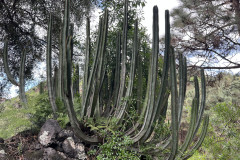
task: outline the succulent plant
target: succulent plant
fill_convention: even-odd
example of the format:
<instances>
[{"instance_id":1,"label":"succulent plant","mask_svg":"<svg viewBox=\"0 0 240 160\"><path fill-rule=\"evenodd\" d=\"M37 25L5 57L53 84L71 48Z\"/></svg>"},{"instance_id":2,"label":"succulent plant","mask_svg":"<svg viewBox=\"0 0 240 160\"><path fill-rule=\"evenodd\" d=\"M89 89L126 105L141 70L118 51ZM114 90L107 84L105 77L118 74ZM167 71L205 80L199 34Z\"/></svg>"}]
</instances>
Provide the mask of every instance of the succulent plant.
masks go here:
<instances>
[{"instance_id":1,"label":"succulent plant","mask_svg":"<svg viewBox=\"0 0 240 160\"><path fill-rule=\"evenodd\" d=\"M137 97L142 100L142 93L146 93L143 105L136 102L136 107L141 107L138 112L138 120L133 124L126 127L123 135L128 135L133 142L133 146L128 148L134 150L140 153L157 154L167 159L174 159L178 158L185 159L193 154L194 151L199 148L206 134L209 119L206 115L203 119L203 113L205 105L206 92L205 83L204 70L201 71L201 102L200 99L199 87L197 78L195 78L195 98L193 99L189 129L183 144L179 145L179 138L178 134L181 121L184 101L186 92L187 68L186 58L180 54L178 75L179 79L179 88L177 85L177 75L174 49L171 45L169 14L167 9L165 13L165 44L164 61L161 79L160 89L156 90L158 83L157 79L159 47L159 42L158 7L154 5L153 12L153 33L152 52L150 62L146 92L142 92L143 88L139 88L140 93ZM109 61L106 58L107 50L106 52L108 29L108 11L106 8L104 14L100 19L97 40L94 54L90 54L90 23L88 18L87 23L87 32L85 66L83 86L81 113L80 114L81 119L77 119L77 114L74 110L73 104L72 85L72 64L73 38L72 29L69 29L70 24L69 11L70 0L65 1L64 23L62 31L59 61L59 77L61 77L60 88L64 104L67 109L70 122L75 134L86 143L95 144L102 143L103 139L97 133L93 136L87 135L82 129L80 124L89 118L93 118L97 121L98 117L103 117L109 120L115 119L115 123L120 124L126 122L125 119L129 110L129 102L128 98L133 95L133 88L136 66L138 67L137 71L138 77L142 74L141 64L142 60L140 55L138 55L139 50L138 37L138 22L136 19L134 33L132 53L130 57L130 70L128 71L126 65L127 61L128 19L128 0L125 0L125 6L122 35L120 32L117 37L117 42L115 71L113 76L108 76L106 70L106 64ZM169 97L171 97L171 128L170 126L171 133L164 140L160 139L151 150L146 150L142 151L137 144L146 144L150 141L157 123L162 125L166 117ZM201 134L198 141L194 144L193 139L198 131L202 119L204 120ZM105 91L104 89L112 88L113 90L106 102L101 98ZM139 77L137 84L141 85L144 82ZM93 56L93 63L89 62L90 56ZM108 78L113 83L106 83ZM47 70L51 70L50 63ZM194 145L188 150L189 146ZM52 34L49 33L48 37Z\"/></svg>"},{"instance_id":2,"label":"succulent plant","mask_svg":"<svg viewBox=\"0 0 240 160\"><path fill-rule=\"evenodd\" d=\"M3 56L3 60L5 72L9 81L14 85L19 87L19 96L24 105L28 104L27 103L27 101L25 93L25 76L24 78L25 72L24 72L25 70L26 54L26 50L24 49L21 55L20 69L19 72L19 82L18 82L15 80L13 75L11 74L8 62L8 41L9 40L5 39L4 48Z\"/></svg>"}]
</instances>

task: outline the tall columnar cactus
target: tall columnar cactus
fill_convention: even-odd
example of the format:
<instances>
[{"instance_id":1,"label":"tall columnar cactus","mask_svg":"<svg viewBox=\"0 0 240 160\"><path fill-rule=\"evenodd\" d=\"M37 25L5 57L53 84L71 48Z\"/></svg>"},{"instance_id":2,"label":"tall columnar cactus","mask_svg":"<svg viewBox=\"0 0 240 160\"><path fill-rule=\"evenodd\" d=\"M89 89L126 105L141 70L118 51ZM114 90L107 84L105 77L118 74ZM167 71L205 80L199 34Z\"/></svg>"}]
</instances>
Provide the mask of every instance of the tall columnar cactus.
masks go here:
<instances>
[{"instance_id":1,"label":"tall columnar cactus","mask_svg":"<svg viewBox=\"0 0 240 160\"><path fill-rule=\"evenodd\" d=\"M59 92L59 80L58 82L59 78L59 70L57 66L56 65L54 69L53 82L53 87L55 98L59 98L60 97Z\"/></svg>"},{"instance_id":2,"label":"tall columnar cactus","mask_svg":"<svg viewBox=\"0 0 240 160\"><path fill-rule=\"evenodd\" d=\"M52 41L51 37L52 33L52 17L50 14L50 17L48 27L47 44L47 53L46 60L47 76L47 84L49 99L52 107L54 118L57 118L57 109L54 90L53 83L52 74L51 53L52 55Z\"/></svg>"},{"instance_id":3,"label":"tall columnar cactus","mask_svg":"<svg viewBox=\"0 0 240 160\"><path fill-rule=\"evenodd\" d=\"M85 97L88 84L89 73L89 69L90 53L90 47L91 49L90 44L90 20L88 17L86 20L86 50L85 57L84 72L84 77L82 91L83 89L82 93L83 91L82 98L82 102L84 102Z\"/></svg>"},{"instance_id":4,"label":"tall columnar cactus","mask_svg":"<svg viewBox=\"0 0 240 160\"><path fill-rule=\"evenodd\" d=\"M72 88L73 92L73 98L74 96L79 94L79 67L78 63L75 67L75 71L73 77L74 75Z\"/></svg>"},{"instance_id":5,"label":"tall columnar cactus","mask_svg":"<svg viewBox=\"0 0 240 160\"><path fill-rule=\"evenodd\" d=\"M27 101L25 93L25 81L24 77L25 73L24 72L25 68L26 56L26 50L23 51L21 55L21 60L19 74L19 84L13 77L13 76L10 71L8 63L8 42L6 38L5 41L4 48L3 59L5 72L7 76L7 77L12 84L18 86L19 88L19 96L21 100L24 104L27 104Z\"/></svg>"},{"instance_id":6,"label":"tall columnar cactus","mask_svg":"<svg viewBox=\"0 0 240 160\"><path fill-rule=\"evenodd\" d=\"M158 7L154 5L153 12L153 37L152 52L148 71L147 88L138 90L142 92L139 95L133 93L134 82L134 78L138 77L137 83L141 85L144 81L141 79L142 71L141 65L142 59L139 54L138 35L138 23L136 20L135 24L132 53L127 62L127 48L128 4L128 0L125 0L125 9L122 37L120 32L117 37L117 45L115 58L116 61L115 70L108 74L107 69L108 59L106 59L107 52L106 47L107 43L108 21L108 12L106 9L104 15L100 18L97 41L95 48L95 52L92 63L89 62L90 48L89 44L90 42L89 32L90 28L89 20L87 20L87 32L86 51L84 81L81 110L81 118L80 122L84 122L89 118L97 119L100 117L106 117L110 122L113 118L117 124L128 122L124 119L128 116L129 106L129 99L134 95L142 99L142 94L146 93L144 101L141 105L138 102L135 107L141 107L141 109L137 109L139 114L138 120L134 121L131 125L127 124L123 135L128 135L133 142L133 146L128 148L143 154L157 154L167 159L174 159L178 158L185 159L191 156L195 150L199 148L206 134L208 123L208 116L203 117L206 96L205 79L203 69L201 72L201 97L197 78L195 78L195 96L193 100L190 122L188 132L183 144L179 144L179 139L178 134L182 116L183 107L186 91L187 65L185 56L179 55L179 88L177 85L177 75L174 50L171 46L169 11L165 11L165 46L163 70L160 85L157 84L158 68L159 40ZM62 37L60 60L61 68L60 77L63 77L61 85L62 91L62 99L67 109L70 122L76 135L86 143L99 143L103 142L101 137L97 134L92 137L83 132L75 111L73 106L72 85L72 62L73 42L71 29L69 32L69 6L70 0L65 0L65 6L64 23ZM148 144L153 139L155 124L162 125L167 115L168 103L168 98L171 98L171 128L170 126L171 134L164 138L164 140L160 139L151 142L157 146L143 151L139 148L135 148L140 144ZM197 133L202 119L204 120L202 131L197 142L193 142L194 137ZM103 92L108 92L107 98L110 98L106 101L103 101ZM130 70L127 70L126 64L130 62ZM135 77L135 69L138 73ZM194 146L189 150L189 146Z\"/></svg>"},{"instance_id":7,"label":"tall columnar cactus","mask_svg":"<svg viewBox=\"0 0 240 160\"><path fill-rule=\"evenodd\" d=\"M104 75L104 65L103 61L105 56L106 40L107 35L108 23L108 11L106 11L103 18L100 19L98 34L98 36L96 48L96 52L94 55L93 62L89 76L89 78L86 90L83 101L82 112L81 116L83 117L85 116L92 117L94 112L95 106L96 108L96 103L99 97L99 93L101 80ZM87 108L90 107L89 109ZM88 113L87 111L88 109Z\"/></svg>"},{"instance_id":8,"label":"tall columnar cactus","mask_svg":"<svg viewBox=\"0 0 240 160\"><path fill-rule=\"evenodd\" d=\"M62 48L62 35L60 31L59 44L59 60L58 75L58 82L57 91L56 89L57 95L56 93L57 98L62 99L63 90L62 89L63 84L62 79L63 67L62 69L63 65L63 55L62 51L63 53Z\"/></svg>"},{"instance_id":9,"label":"tall columnar cactus","mask_svg":"<svg viewBox=\"0 0 240 160\"><path fill-rule=\"evenodd\" d=\"M39 87L39 94L43 94L44 92L44 82L40 82Z\"/></svg>"},{"instance_id":10,"label":"tall columnar cactus","mask_svg":"<svg viewBox=\"0 0 240 160\"><path fill-rule=\"evenodd\" d=\"M24 50L21 57L20 72L19 77L20 75L19 80L19 85L20 83L19 88L20 94L20 98L24 104L27 104L27 101L25 93L25 77L24 79L25 75L24 77L25 73L24 74L25 69L26 55L26 51L24 48Z\"/></svg>"}]
</instances>

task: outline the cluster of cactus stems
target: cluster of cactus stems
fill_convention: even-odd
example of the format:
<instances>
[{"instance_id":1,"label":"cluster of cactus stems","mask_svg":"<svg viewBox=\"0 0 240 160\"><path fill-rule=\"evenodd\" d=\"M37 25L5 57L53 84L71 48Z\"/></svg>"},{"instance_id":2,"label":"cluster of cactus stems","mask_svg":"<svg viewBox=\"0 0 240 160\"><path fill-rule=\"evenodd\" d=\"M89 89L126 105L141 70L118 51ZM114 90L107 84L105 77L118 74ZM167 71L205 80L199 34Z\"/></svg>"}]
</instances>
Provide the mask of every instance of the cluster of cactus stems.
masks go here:
<instances>
[{"instance_id":1,"label":"cluster of cactus stems","mask_svg":"<svg viewBox=\"0 0 240 160\"><path fill-rule=\"evenodd\" d=\"M70 25L69 10L70 0L66 0L65 4L64 21L60 40L59 67L55 76L57 83L55 86L56 90L54 94L51 75L51 32L52 20L50 15L48 31L47 60L47 79L49 96L54 114L56 113L55 93L62 99L67 110L70 122L76 135L86 143L97 144L103 141L99 135L90 136L83 132L80 126L80 121L90 118L95 118L104 117L108 119L114 118L117 124L125 123L126 114L129 109L129 103L128 98L133 95L133 88L134 78L138 76L138 84L142 85L143 81L142 76L142 59L139 53L138 23L137 19L135 24L132 53L130 63L130 69L128 72L126 65L127 61L128 19L128 0L125 0L125 7L122 33L119 32L117 37L116 60L114 75L110 77L113 91L109 97L108 101L102 101L106 79L106 63L107 65L106 53L108 26L108 12L106 8L104 15L100 19L97 40L94 55L90 51L90 20L87 18L86 37L86 47L83 85L81 111L79 120L73 106L72 74L73 34L73 26L69 27ZM192 103L191 116L188 132L183 144L179 144L179 137L178 135L181 121L184 101L186 92L187 72L187 67L186 58L179 54L179 86L177 86L177 78L174 49L171 45L169 14L167 9L165 13L165 44L164 61L160 89L157 91L158 82L157 78L158 74L159 36L158 7L154 5L153 12L153 33L152 52L149 67L146 94L142 103L139 102L142 100L143 88L139 86L137 96L140 100L137 104L139 117L137 121L125 130L124 134L130 137L133 142L133 146L128 148L141 153L147 152L149 154L157 154L168 159L175 159L177 158L186 159L192 155L194 151L198 149L202 143L206 134L209 120L208 116L203 117L203 113L205 105L206 91L205 84L204 71L201 69L201 103L200 98L199 86L197 77L194 78L195 86L195 96ZM141 151L137 144L145 144L151 141L151 137L154 133L155 123L163 124L167 113L169 96L171 99L171 128L170 126L171 133L166 139L157 141L155 149ZM198 141L192 142L199 129L202 119L203 123ZM93 56L93 62L90 64L90 56ZM164 150L170 150L170 152L164 152ZM137 76L134 74L137 70Z\"/></svg>"},{"instance_id":2,"label":"cluster of cactus stems","mask_svg":"<svg viewBox=\"0 0 240 160\"><path fill-rule=\"evenodd\" d=\"M5 39L4 47L3 58L5 72L9 81L14 85L19 87L19 95L20 99L24 105L27 104L27 101L25 93L25 78L24 80L25 75L24 70L25 72L26 53L26 50L24 49L21 55L20 69L19 72L19 82L18 82L15 80L13 75L11 74L8 62L8 41L9 40Z\"/></svg>"}]
</instances>

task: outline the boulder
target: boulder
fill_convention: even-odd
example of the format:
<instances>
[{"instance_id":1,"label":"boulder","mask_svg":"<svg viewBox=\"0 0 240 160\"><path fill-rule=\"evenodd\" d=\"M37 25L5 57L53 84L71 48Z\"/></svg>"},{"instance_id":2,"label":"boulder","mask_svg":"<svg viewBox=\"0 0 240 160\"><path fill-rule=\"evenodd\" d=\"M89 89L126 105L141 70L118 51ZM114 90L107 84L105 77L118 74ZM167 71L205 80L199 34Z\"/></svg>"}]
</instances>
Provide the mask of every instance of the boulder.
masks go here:
<instances>
[{"instance_id":1,"label":"boulder","mask_svg":"<svg viewBox=\"0 0 240 160\"><path fill-rule=\"evenodd\" d=\"M5 160L7 155L6 153L8 152L7 147L4 143L0 143L0 160L4 160L3 159Z\"/></svg>"},{"instance_id":2,"label":"boulder","mask_svg":"<svg viewBox=\"0 0 240 160\"><path fill-rule=\"evenodd\" d=\"M57 121L52 119L48 119L50 120L47 120L43 126L42 126L38 136L38 141L44 146L48 146L53 143L55 142L56 138L56 137L61 130L62 130Z\"/></svg>"},{"instance_id":3,"label":"boulder","mask_svg":"<svg viewBox=\"0 0 240 160\"><path fill-rule=\"evenodd\" d=\"M87 155L85 153L85 149L83 144L81 143L75 143L72 137L67 137L69 138L65 139L62 145L62 147L64 151L64 153L66 153L69 157L74 158L80 160L87 160Z\"/></svg>"},{"instance_id":4,"label":"boulder","mask_svg":"<svg viewBox=\"0 0 240 160\"><path fill-rule=\"evenodd\" d=\"M74 158L76 153L75 152L76 146L74 141L72 137L67 137L69 138L65 139L62 145L62 147L65 153L69 156L73 158Z\"/></svg>"},{"instance_id":5,"label":"boulder","mask_svg":"<svg viewBox=\"0 0 240 160\"><path fill-rule=\"evenodd\" d=\"M67 138L69 137L73 137L74 135L73 131L69 130L67 130L63 129L58 135L57 137L58 141L63 141Z\"/></svg>"},{"instance_id":6,"label":"boulder","mask_svg":"<svg viewBox=\"0 0 240 160\"><path fill-rule=\"evenodd\" d=\"M0 150L0 160L4 160L13 159L13 158L7 155L7 150L1 149Z\"/></svg>"},{"instance_id":7,"label":"boulder","mask_svg":"<svg viewBox=\"0 0 240 160\"><path fill-rule=\"evenodd\" d=\"M83 144L82 143L78 143L77 145L76 143L76 150L75 148L76 153L75 158L79 160L87 160L87 156L85 152L85 148Z\"/></svg>"},{"instance_id":8,"label":"boulder","mask_svg":"<svg viewBox=\"0 0 240 160\"><path fill-rule=\"evenodd\" d=\"M53 149L53 148L47 147L49 148L45 148L44 151L43 156L44 158L42 159L46 160L44 159L49 160L60 160L67 159L67 158L64 153L59 152Z\"/></svg>"},{"instance_id":9,"label":"boulder","mask_svg":"<svg viewBox=\"0 0 240 160\"><path fill-rule=\"evenodd\" d=\"M6 154L5 150L1 149L3 150L0 150L0 158L4 158L6 155Z\"/></svg>"}]
</instances>

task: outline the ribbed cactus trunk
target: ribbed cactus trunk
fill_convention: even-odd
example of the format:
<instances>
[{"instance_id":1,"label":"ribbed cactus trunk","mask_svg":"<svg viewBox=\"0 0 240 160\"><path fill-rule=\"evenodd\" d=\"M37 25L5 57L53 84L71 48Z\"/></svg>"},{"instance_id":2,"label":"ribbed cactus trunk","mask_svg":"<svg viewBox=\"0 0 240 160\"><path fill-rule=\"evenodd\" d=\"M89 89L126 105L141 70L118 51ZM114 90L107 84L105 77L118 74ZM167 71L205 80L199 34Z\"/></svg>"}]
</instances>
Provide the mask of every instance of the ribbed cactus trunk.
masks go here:
<instances>
[{"instance_id":1,"label":"ribbed cactus trunk","mask_svg":"<svg viewBox=\"0 0 240 160\"><path fill-rule=\"evenodd\" d=\"M132 138L134 142L143 141L147 138L144 137L149 135L148 130L150 129L151 125L151 120L154 108L155 99L156 97L155 93L156 89L156 84L157 76L156 74L159 49L159 36L158 17L158 8L155 6L153 10L153 36L152 53L150 63L148 78L147 91L145 98L144 105L143 104L144 109L142 110L141 119L144 115L144 119L143 124L139 132Z\"/></svg>"},{"instance_id":2,"label":"ribbed cactus trunk","mask_svg":"<svg viewBox=\"0 0 240 160\"><path fill-rule=\"evenodd\" d=\"M129 77L128 85L124 97L131 97L132 93L134 77L135 77L135 67L136 57L138 53L138 21L136 21L135 24L134 36L133 45L133 50L131 59L131 63ZM128 100L122 100L122 103L117 106L118 107L115 113L116 116L119 121L123 119L125 111L126 111L127 107Z\"/></svg>"},{"instance_id":3,"label":"ribbed cactus trunk","mask_svg":"<svg viewBox=\"0 0 240 160\"><path fill-rule=\"evenodd\" d=\"M116 62L115 70L114 85L113 102L113 106L116 106L118 93L119 92L120 76L121 59L121 34L122 33L118 32L117 39L117 44L116 59L115 64Z\"/></svg>"},{"instance_id":4,"label":"ribbed cactus trunk","mask_svg":"<svg viewBox=\"0 0 240 160\"><path fill-rule=\"evenodd\" d=\"M127 42L128 24L128 0L125 0L124 13L123 29L122 44L122 48L121 65L120 80L118 96L117 95L117 100L115 108L116 111L114 116L120 118L118 114L119 113L121 109L121 105L122 99L124 95L125 84L126 76L126 65L127 47Z\"/></svg>"},{"instance_id":5,"label":"ribbed cactus trunk","mask_svg":"<svg viewBox=\"0 0 240 160\"><path fill-rule=\"evenodd\" d=\"M76 97L74 96L79 95L79 82L80 84L79 79L79 67L78 63L75 67L74 77L73 82L72 91L73 89L73 96Z\"/></svg>"},{"instance_id":6,"label":"ribbed cactus trunk","mask_svg":"<svg viewBox=\"0 0 240 160\"><path fill-rule=\"evenodd\" d=\"M60 97L58 90L59 92L59 87L58 89L59 85L58 83L59 83L58 79L59 81L58 76L59 78L59 70L57 66L55 66L54 71L53 82L53 86L54 94L56 99Z\"/></svg>"},{"instance_id":7,"label":"ribbed cactus trunk","mask_svg":"<svg viewBox=\"0 0 240 160\"><path fill-rule=\"evenodd\" d=\"M89 68L90 52L91 47L90 44L91 46L90 41L90 20L88 17L86 20L86 44L85 48L86 46L85 57L84 72L84 76L82 88L82 102L84 102L85 97L88 84L89 76Z\"/></svg>"},{"instance_id":8,"label":"ribbed cactus trunk","mask_svg":"<svg viewBox=\"0 0 240 160\"><path fill-rule=\"evenodd\" d=\"M52 65L51 61L52 53L52 16L50 15L48 27L47 42L47 53L46 60L47 76L47 84L49 99L52 109L54 118L56 119L57 117L57 109L55 96L53 84L52 73Z\"/></svg>"},{"instance_id":9,"label":"ribbed cactus trunk","mask_svg":"<svg viewBox=\"0 0 240 160\"><path fill-rule=\"evenodd\" d=\"M100 19L98 34L98 37L96 47L96 52L94 55L93 63L91 69L91 71L89 75L88 86L87 84L86 94L85 92L83 103L81 116L84 117L84 116L91 117L93 116L96 105L95 105L99 98L99 94L101 79L102 81L105 72L103 67L104 65L103 61L105 56L106 42L107 33L108 25L108 11L106 10L103 18Z\"/></svg>"},{"instance_id":10,"label":"ribbed cactus trunk","mask_svg":"<svg viewBox=\"0 0 240 160\"><path fill-rule=\"evenodd\" d=\"M8 43L7 39L5 39L4 48L3 60L4 64L4 69L8 79L13 85L19 86L19 84L13 77L10 71L10 69L8 63Z\"/></svg>"},{"instance_id":11,"label":"ribbed cactus trunk","mask_svg":"<svg viewBox=\"0 0 240 160\"><path fill-rule=\"evenodd\" d=\"M62 69L63 65L63 55L62 51L63 53L62 49L63 51L62 46L62 31L61 33L62 29L60 32L59 41L59 55L58 59L59 59L58 76L58 85L56 93L57 91L56 97L57 95L57 99L58 97L61 101L62 100L63 88L62 90L63 86L63 82L62 79L63 67Z\"/></svg>"},{"instance_id":12,"label":"ribbed cactus trunk","mask_svg":"<svg viewBox=\"0 0 240 160\"><path fill-rule=\"evenodd\" d=\"M142 71L143 73L142 66L142 58L140 54L138 54L137 61L137 78L138 76L137 83L137 108L138 114L140 114L142 109L143 92L143 75Z\"/></svg>"},{"instance_id":13,"label":"ribbed cactus trunk","mask_svg":"<svg viewBox=\"0 0 240 160\"><path fill-rule=\"evenodd\" d=\"M20 72L19 76L21 77L19 77L20 87L19 85L20 97L21 101L25 104L27 104L27 100L25 92L25 77L24 79L25 75L25 70L26 54L26 50L24 50L21 56Z\"/></svg>"},{"instance_id":14,"label":"ribbed cactus trunk","mask_svg":"<svg viewBox=\"0 0 240 160\"><path fill-rule=\"evenodd\" d=\"M44 92L44 83L42 82L40 82L39 87L39 94L43 94Z\"/></svg>"},{"instance_id":15,"label":"ribbed cactus trunk","mask_svg":"<svg viewBox=\"0 0 240 160\"><path fill-rule=\"evenodd\" d=\"M25 69L26 56L26 52L25 48L21 55L20 69L19 72L19 83L15 80L12 74L11 74L8 62L8 43L7 39L5 39L4 48L3 56L3 60L5 72L9 81L14 85L18 86L19 88L19 95L20 99L23 103L25 106L27 103L27 101L25 93L25 71L24 73Z\"/></svg>"}]
</instances>

